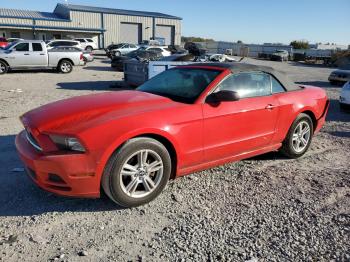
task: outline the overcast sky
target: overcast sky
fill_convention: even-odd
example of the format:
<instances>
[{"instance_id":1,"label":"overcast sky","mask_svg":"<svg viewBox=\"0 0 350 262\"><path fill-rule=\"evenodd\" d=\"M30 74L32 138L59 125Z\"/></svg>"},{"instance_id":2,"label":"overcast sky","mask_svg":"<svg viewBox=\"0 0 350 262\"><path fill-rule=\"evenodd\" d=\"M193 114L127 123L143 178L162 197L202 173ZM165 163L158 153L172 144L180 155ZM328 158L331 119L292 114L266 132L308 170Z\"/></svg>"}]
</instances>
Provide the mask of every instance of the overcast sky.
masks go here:
<instances>
[{"instance_id":1,"label":"overcast sky","mask_svg":"<svg viewBox=\"0 0 350 262\"><path fill-rule=\"evenodd\" d=\"M198 36L210 38L217 40L234 41L241 40L246 43L253 43L276 42L288 43L294 40L307 40L311 43L320 42L327 42L350 45L350 0L232 0L147 0L69 0L68 3L113 8L161 12L182 17L183 21L182 36ZM0 8L28 9L33 10L52 12L57 3L66 1L44 0L6 0L0 2Z\"/></svg>"}]
</instances>

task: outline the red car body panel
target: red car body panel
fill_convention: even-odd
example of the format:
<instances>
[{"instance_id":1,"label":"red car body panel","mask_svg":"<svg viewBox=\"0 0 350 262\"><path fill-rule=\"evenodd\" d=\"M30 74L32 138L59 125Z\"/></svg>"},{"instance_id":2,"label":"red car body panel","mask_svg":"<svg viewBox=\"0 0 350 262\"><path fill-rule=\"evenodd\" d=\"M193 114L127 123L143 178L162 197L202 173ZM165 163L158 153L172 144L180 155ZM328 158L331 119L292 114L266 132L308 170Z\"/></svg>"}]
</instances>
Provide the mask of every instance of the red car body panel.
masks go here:
<instances>
[{"instance_id":1,"label":"red car body panel","mask_svg":"<svg viewBox=\"0 0 350 262\"><path fill-rule=\"evenodd\" d=\"M16 145L21 159L30 170L33 179L41 188L61 195L85 197L98 197L100 193L100 180L107 162L116 149L131 138L139 136L150 136L165 142L173 148L176 160L176 177L231 161L243 159L279 149L294 119L303 111L314 117L317 132L324 123L328 105L327 96L321 88L306 87L297 91L292 91L264 97L242 99L234 102L224 102L214 106L205 103L205 97L222 79L231 72L227 69L208 67L222 72L192 105L176 102L164 97L138 91L107 92L62 100L33 110L20 117L26 129L30 132L43 150L38 152L28 141L25 130L16 137ZM61 152L48 136L53 134L77 137L87 150L84 154ZM58 183L49 179L51 174L57 175L63 180Z\"/></svg>"}]
</instances>

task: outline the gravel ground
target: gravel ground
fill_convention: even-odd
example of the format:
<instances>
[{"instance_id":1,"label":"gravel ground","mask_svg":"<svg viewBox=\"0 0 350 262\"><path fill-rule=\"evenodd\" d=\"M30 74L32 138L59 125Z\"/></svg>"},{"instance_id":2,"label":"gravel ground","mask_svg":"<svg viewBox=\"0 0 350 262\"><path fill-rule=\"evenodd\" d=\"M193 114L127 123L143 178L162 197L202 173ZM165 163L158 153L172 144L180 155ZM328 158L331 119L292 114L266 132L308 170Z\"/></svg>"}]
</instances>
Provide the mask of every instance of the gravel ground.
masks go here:
<instances>
[{"instance_id":1,"label":"gravel ground","mask_svg":"<svg viewBox=\"0 0 350 262\"><path fill-rule=\"evenodd\" d=\"M132 209L120 209L105 198L94 200L63 198L42 191L32 184L22 170L23 166L16 155L14 144L14 137L22 128L18 118L21 114L33 108L52 101L79 95L109 90L114 81L122 79L122 74L111 70L107 60L100 58L85 68L75 68L73 73L66 75L49 72L30 72L10 73L0 77L0 261L252 261L350 261L350 163L350 114L340 112L337 104L340 88L330 86L326 80L332 68L255 60L249 61L258 64L267 64L289 72L294 81L320 86L326 89L331 100L331 106L326 125L314 139L311 150L300 160L289 160L276 153L272 153L251 159L214 168L172 181L163 193L153 202L145 206Z\"/></svg>"}]
</instances>

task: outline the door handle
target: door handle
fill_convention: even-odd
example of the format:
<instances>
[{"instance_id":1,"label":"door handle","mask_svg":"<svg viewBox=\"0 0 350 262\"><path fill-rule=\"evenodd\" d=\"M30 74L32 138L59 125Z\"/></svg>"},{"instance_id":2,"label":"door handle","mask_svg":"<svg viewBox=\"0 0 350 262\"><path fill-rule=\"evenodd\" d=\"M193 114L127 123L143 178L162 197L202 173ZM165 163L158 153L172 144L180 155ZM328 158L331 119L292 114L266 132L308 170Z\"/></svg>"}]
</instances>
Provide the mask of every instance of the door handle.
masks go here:
<instances>
[{"instance_id":1,"label":"door handle","mask_svg":"<svg viewBox=\"0 0 350 262\"><path fill-rule=\"evenodd\" d=\"M277 105L270 104L269 104L264 108L268 110L272 110L277 107L275 106Z\"/></svg>"},{"instance_id":2,"label":"door handle","mask_svg":"<svg viewBox=\"0 0 350 262\"><path fill-rule=\"evenodd\" d=\"M23 54L27 56L31 54Z\"/></svg>"},{"instance_id":3,"label":"door handle","mask_svg":"<svg viewBox=\"0 0 350 262\"><path fill-rule=\"evenodd\" d=\"M44 56L46 54L41 54L39 55Z\"/></svg>"}]
</instances>

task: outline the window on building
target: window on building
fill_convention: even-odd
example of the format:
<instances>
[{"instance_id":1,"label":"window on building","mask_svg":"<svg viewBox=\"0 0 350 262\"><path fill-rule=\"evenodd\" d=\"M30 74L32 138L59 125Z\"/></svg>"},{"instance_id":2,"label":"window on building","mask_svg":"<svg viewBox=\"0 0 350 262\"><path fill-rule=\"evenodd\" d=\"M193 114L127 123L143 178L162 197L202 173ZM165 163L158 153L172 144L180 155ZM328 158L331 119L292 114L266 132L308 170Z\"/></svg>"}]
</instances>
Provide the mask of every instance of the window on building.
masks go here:
<instances>
[{"instance_id":1,"label":"window on building","mask_svg":"<svg viewBox=\"0 0 350 262\"><path fill-rule=\"evenodd\" d=\"M39 52L43 51L42 46L40 43L32 43L32 48L34 52Z\"/></svg>"},{"instance_id":2,"label":"window on building","mask_svg":"<svg viewBox=\"0 0 350 262\"><path fill-rule=\"evenodd\" d=\"M20 32L12 32L10 33L11 37L12 38L21 38Z\"/></svg>"},{"instance_id":3,"label":"window on building","mask_svg":"<svg viewBox=\"0 0 350 262\"><path fill-rule=\"evenodd\" d=\"M53 39L61 39L61 34L53 34Z\"/></svg>"},{"instance_id":4,"label":"window on building","mask_svg":"<svg viewBox=\"0 0 350 262\"><path fill-rule=\"evenodd\" d=\"M244 73L234 74L225 79L219 86L217 90L229 90L237 92L241 98L246 98L264 96L271 94L271 82L270 77L267 73L254 72L249 73Z\"/></svg>"},{"instance_id":5,"label":"window on building","mask_svg":"<svg viewBox=\"0 0 350 262\"><path fill-rule=\"evenodd\" d=\"M18 43L20 44L16 45L15 50L16 48L16 51L24 52L28 52L29 50L29 43Z\"/></svg>"}]
</instances>

